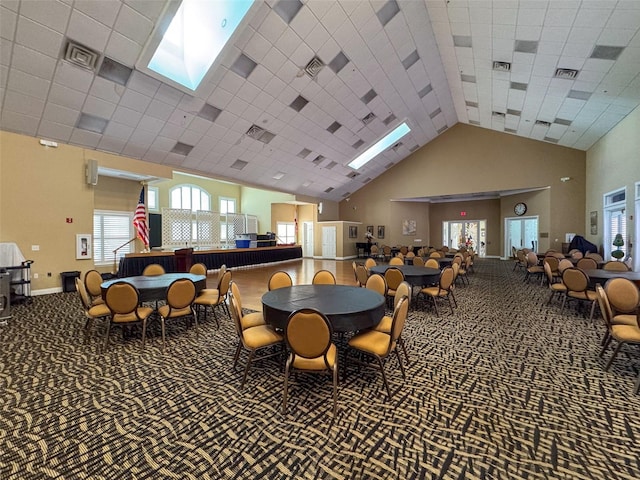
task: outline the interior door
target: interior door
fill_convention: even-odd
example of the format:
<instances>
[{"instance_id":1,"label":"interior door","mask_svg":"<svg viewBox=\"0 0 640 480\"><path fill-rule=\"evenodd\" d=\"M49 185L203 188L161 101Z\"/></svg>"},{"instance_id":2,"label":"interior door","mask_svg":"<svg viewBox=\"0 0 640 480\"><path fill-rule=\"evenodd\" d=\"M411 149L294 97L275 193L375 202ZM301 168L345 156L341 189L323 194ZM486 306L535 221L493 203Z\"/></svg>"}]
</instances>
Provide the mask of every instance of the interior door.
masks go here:
<instances>
[{"instance_id":1,"label":"interior door","mask_svg":"<svg viewBox=\"0 0 640 480\"><path fill-rule=\"evenodd\" d=\"M336 259L336 248L337 250L336 241L337 235L335 226L322 226L322 258L332 259Z\"/></svg>"},{"instance_id":2,"label":"interior door","mask_svg":"<svg viewBox=\"0 0 640 480\"><path fill-rule=\"evenodd\" d=\"M527 248L537 250L538 242L538 217L531 217L505 218L505 244L504 254L505 258L511 257L511 248L513 245L516 249Z\"/></svg>"},{"instance_id":3,"label":"interior door","mask_svg":"<svg viewBox=\"0 0 640 480\"><path fill-rule=\"evenodd\" d=\"M314 253L314 239L313 235L314 233L313 226L313 222L303 222L303 257L313 257Z\"/></svg>"}]
</instances>

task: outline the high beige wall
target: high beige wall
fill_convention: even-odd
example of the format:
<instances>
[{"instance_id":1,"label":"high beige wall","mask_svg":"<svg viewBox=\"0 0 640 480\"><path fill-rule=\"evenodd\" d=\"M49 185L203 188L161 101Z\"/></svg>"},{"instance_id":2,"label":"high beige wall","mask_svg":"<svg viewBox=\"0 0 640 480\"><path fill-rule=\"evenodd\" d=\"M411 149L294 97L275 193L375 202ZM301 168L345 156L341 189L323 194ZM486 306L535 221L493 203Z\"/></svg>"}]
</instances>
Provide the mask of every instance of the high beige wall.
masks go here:
<instances>
[{"instance_id":1,"label":"high beige wall","mask_svg":"<svg viewBox=\"0 0 640 480\"><path fill-rule=\"evenodd\" d=\"M635 182L640 181L640 107L636 109L590 149L586 155L586 189L587 193L585 214L583 218L586 239L600 247L603 241L603 195L626 186L626 193L628 238L634 239L634 222L630 219L634 215L635 191ZM590 235L590 211L598 211L598 235Z\"/></svg>"},{"instance_id":2,"label":"high beige wall","mask_svg":"<svg viewBox=\"0 0 640 480\"><path fill-rule=\"evenodd\" d=\"M268 231L273 231L272 220L272 210L271 205L274 203L280 203L294 200L294 195L279 192L267 191L251 187L241 186L241 197L242 201L241 208L241 212L245 213L249 213L257 216L259 220L258 225L258 233L264 234Z\"/></svg>"},{"instance_id":3,"label":"high beige wall","mask_svg":"<svg viewBox=\"0 0 640 480\"><path fill-rule=\"evenodd\" d=\"M551 240L560 239L557 243L552 241L550 246L560 249L565 232L584 234L585 186L585 152L459 123L379 177L370 182L351 196L349 201L340 202L340 220L360 221L366 225L391 225L390 243L399 242L402 238L399 225L404 213L398 211L395 200L431 196L550 187L549 194L550 209L548 230ZM430 230L428 242L434 244L442 243L441 234ZM559 178L568 176L572 178L571 182L562 183ZM498 252L503 250L501 237ZM502 218L495 228L501 228ZM493 238L495 232L486 232Z\"/></svg>"},{"instance_id":4,"label":"high beige wall","mask_svg":"<svg viewBox=\"0 0 640 480\"><path fill-rule=\"evenodd\" d=\"M275 203L271 205L271 232L277 232L277 222L285 222L289 223L295 221L297 214L297 205L293 204ZM299 223L301 221L298 219ZM298 241L299 244L299 238Z\"/></svg>"}]
</instances>

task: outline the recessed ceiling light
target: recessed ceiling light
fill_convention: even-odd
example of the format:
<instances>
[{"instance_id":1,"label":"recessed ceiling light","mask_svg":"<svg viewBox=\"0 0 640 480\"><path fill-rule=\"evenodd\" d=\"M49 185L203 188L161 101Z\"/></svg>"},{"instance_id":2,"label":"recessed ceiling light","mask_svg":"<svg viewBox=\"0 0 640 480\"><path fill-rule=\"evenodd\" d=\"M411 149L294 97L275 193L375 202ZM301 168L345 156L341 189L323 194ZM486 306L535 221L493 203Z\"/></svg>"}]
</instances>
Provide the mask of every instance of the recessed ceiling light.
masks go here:
<instances>
[{"instance_id":1,"label":"recessed ceiling light","mask_svg":"<svg viewBox=\"0 0 640 480\"><path fill-rule=\"evenodd\" d=\"M108 120L99 117L84 113L81 113L76 126L77 128L101 134L103 133L108 123Z\"/></svg>"},{"instance_id":2,"label":"recessed ceiling light","mask_svg":"<svg viewBox=\"0 0 640 480\"><path fill-rule=\"evenodd\" d=\"M375 143L364 152L348 164L348 166L356 170L360 168L389 147L395 143L411 131L408 125L404 122Z\"/></svg>"},{"instance_id":3,"label":"recessed ceiling light","mask_svg":"<svg viewBox=\"0 0 640 480\"><path fill-rule=\"evenodd\" d=\"M437 133L440 134L447 130L448 129L448 125L446 125L437 130Z\"/></svg>"},{"instance_id":4,"label":"recessed ceiling light","mask_svg":"<svg viewBox=\"0 0 640 480\"><path fill-rule=\"evenodd\" d=\"M118 62L105 56L98 72L98 76L105 78L121 85L126 85L127 82L132 72L132 69Z\"/></svg>"},{"instance_id":5,"label":"recessed ceiling light","mask_svg":"<svg viewBox=\"0 0 640 480\"><path fill-rule=\"evenodd\" d=\"M553 123L555 123L561 125L570 126L572 123L572 121L556 117Z\"/></svg>"},{"instance_id":6,"label":"recessed ceiling light","mask_svg":"<svg viewBox=\"0 0 640 480\"><path fill-rule=\"evenodd\" d=\"M245 79L249 77L249 76L257 66L257 63L243 53L241 53L231 66L230 69Z\"/></svg>"},{"instance_id":7,"label":"recessed ceiling light","mask_svg":"<svg viewBox=\"0 0 640 480\"><path fill-rule=\"evenodd\" d=\"M207 120L214 122L222 111L216 107L212 105L205 103L204 105L198 114L198 116Z\"/></svg>"},{"instance_id":8,"label":"recessed ceiling light","mask_svg":"<svg viewBox=\"0 0 640 480\"><path fill-rule=\"evenodd\" d=\"M281 0L272 8L286 23L290 23L291 21L297 14L303 5L299 0Z\"/></svg>"},{"instance_id":9,"label":"recessed ceiling light","mask_svg":"<svg viewBox=\"0 0 640 480\"><path fill-rule=\"evenodd\" d=\"M318 165L327 158L321 155L317 155L312 161L313 164L317 166Z\"/></svg>"},{"instance_id":10,"label":"recessed ceiling light","mask_svg":"<svg viewBox=\"0 0 640 480\"><path fill-rule=\"evenodd\" d=\"M334 187L328 187L330 188L325 189L324 193L325 192L326 193L330 193L333 189L334 191Z\"/></svg>"},{"instance_id":11,"label":"recessed ceiling light","mask_svg":"<svg viewBox=\"0 0 640 480\"><path fill-rule=\"evenodd\" d=\"M625 47L616 46L596 45L593 50L590 58L597 59L613 60L617 60L618 56L621 54Z\"/></svg>"},{"instance_id":12,"label":"recessed ceiling light","mask_svg":"<svg viewBox=\"0 0 640 480\"><path fill-rule=\"evenodd\" d=\"M432 119L436 117L437 115L441 113L441 109L440 108L436 109L436 110L429 114L429 117Z\"/></svg>"},{"instance_id":13,"label":"recessed ceiling light","mask_svg":"<svg viewBox=\"0 0 640 480\"><path fill-rule=\"evenodd\" d=\"M508 115L519 116L521 115L521 111L513 109L507 109L507 112L506 112Z\"/></svg>"},{"instance_id":14,"label":"recessed ceiling light","mask_svg":"<svg viewBox=\"0 0 640 480\"><path fill-rule=\"evenodd\" d=\"M299 112L307 105L308 102L309 101L300 95L294 99L289 106L296 111Z\"/></svg>"},{"instance_id":15,"label":"recessed ceiling light","mask_svg":"<svg viewBox=\"0 0 640 480\"><path fill-rule=\"evenodd\" d=\"M396 120L397 117L392 113L390 115L383 120L384 125L387 126L395 120Z\"/></svg>"},{"instance_id":16,"label":"recessed ceiling light","mask_svg":"<svg viewBox=\"0 0 640 480\"><path fill-rule=\"evenodd\" d=\"M538 41L522 40L516 40L515 43L514 51L524 53L530 53L534 54L537 53Z\"/></svg>"},{"instance_id":17,"label":"recessed ceiling light","mask_svg":"<svg viewBox=\"0 0 640 480\"><path fill-rule=\"evenodd\" d=\"M582 100L589 100L591 94L590 92L574 90L570 90L568 96L567 94L567 98L577 99Z\"/></svg>"},{"instance_id":18,"label":"recessed ceiling light","mask_svg":"<svg viewBox=\"0 0 640 480\"><path fill-rule=\"evenodd\" d=\"M306 157L311 153L311 150L307 149L308 148L304 148L296 155L299 157L304 159Z\"/></svg>"},{"instance_id":19,"label":"recessed ceiling light","mask_svg":"<svg viewBox=\"0 0 640 480\"><path fill-rule=\"evenodd\" d=\"M372 89L371 89L360 99L364 102L363 103L367 104L373 100L377 95L377 93Z\"/></svg>"},{"instance_id":20,"label":"recessed ceiling light","mask_svg":"<svg viewBox=\"0 0 640 480\"><path fill-rule=\"evenodd\" d=\"M545 141L553 143L556 143L560 140L555 138L549 137L544 137L544 141Z\"/></svg>"},{"instance_id":21,"label":"recessed ceiling light","mask_svg":"<svg viewBox=\"0 0 640 480\"><path fill-rule=\"evenodd\" d=\"M197 0L183 0L170 23L146 67L159 74L191 90L195 91L252 5L254 0L242 0L205 2ZM163 24L162 18L158 23Z\"/></svg>"},{"instance_id":22,"label":"recessed ceiling light","mask_svg":"<svg viewBox=\"0 0 640 480\"><path fill-rule=\"evenodd\" d=\"M528 87L528 84L524 83L514 82L510 82L510 88L515 90L526 91Z\"/></svg>"},{"instance_id":23,"label":"recessed ceiling light","mask_svg":"<svg viewBox=\"0 0 640 480\"><path fill-rule=\"evenodd\" d=\"M433 89L430 83L429 85L428 85L418 92L419 97L422 98L424 97L433 90Z\"/></svg>"},{"instance_id":24,"label":"recessed ceiling light","mask_svg":"<svg viewBox=\"0 0 640 480\"><path fill-rule=\"evenodd\" d=\"M465 101L466 106L471 107L477 108L478 107L478 103L477 102L469 101Z\"/></svg>"},{"instance_id":25,"label":"recessed ceiling light","mask_svg":"<svg viewBox=\"0 0 640 480\"><path fill-rule=\"evenodd\" d=\"M513 134L517 133L517 130L509 128L505 128L504 131L505 132L509 133L513 133Z\"/></svg>"},{"instance_id":26,"label":"recessed ceiling light","mask_svg":"<svg viewBox=\"0 0 640 480\"><path fill-rule=\"evenodd\" d=\"M355 149L356 149L360 148L364 143L365 142L361 139L359 139L351 146Z\"/></svg>"},{"instance_id":27,"label":"recessed ceiling light","mask_svg":"<svg viewBox=\"0 0 640 480\"><path fill-rule=\"evenodd\" d=\"M469 120L469 124L480 126L482 124L478 121L474 120Z\"/></svg>"},{"instance_id":28,"label":"recessed ceiling light","mask_svg":"<svg viewBox=\"0 0 640 480\"><path fill-rule=\"evenodd\" d=\"M454 46L459 47L472 47L472 37L470 36L453 35Z\"/></svg>"},{"instance_id":29,"label":"recessed ceiling light","mask_svg":"<svg viewBox=\"0 0 640 480\"><path fill-rule=\"evenodd\" d=\"M191 145L186 144L181 142L177 142L172 149L171 152L174 153L181 155L187 156L194 147Z\"/></svg>"},{"instance_id":30,"label":"recessed ceiling light","mask_svg":"<svg viewBox=\"0 0 640 480\"><path fill-rule=\"evenodd\" d=\"M463 82L472 83L476 83L476 78L474 75L462 74L461 75L461 81Z\"/></svg>"},{"instance_id":31,"label":"recessed ceiling light","mask_svg":"<svg viewBox=\"0 0 640 480\"><path fill-rule=\"evenodd\" d=\"M341 50L328 65L336 74L346 66L349 62L349 60Z\"/></svg>"},{"instance_id":32,"label":"recessed ceiling light","mask_svg":"<svg viewBox=\"0 0 640 480\"><path fill-rule=\"evenodd\" d=\"M230 166L231 168L239 170L243 170L248 164L248 162L238 159Z\"/></svg>"},{"instance_id":33,"label":"recessed ceiling light","mask_svg":"<svg viewBox=\"0 0 640 480\"><path fill-rule=\"evenodd\" d=\"M334 133L342 126L339 122L335 121L326 129L326 130L330 132L330 133Z\"/></svg>"},{"instance_id":34,"label":"recessed ceiling light","mask_svg":"<svg viewBox=\"0 0 640 480\"><path fill-rule=\"evenodd\" d=\"M381 23L384 27L400 10L396 0L388 0L383 6L377 13L377 16Z\"/></svg>"},{"instance_id":35,"label":"recessed ceiling light","mask_svg":"<svg viewBox=\"0 0 640 480\"><path fill-rule=\"evenodd\" d=\"M285 175L285 173L283 172L277 172L272 178L276 180L278 180L282 179Z\"/></svg>"},{"instance_id":36,"label":"recessed ceiling light","mask_svg":"<svg viewBox=\"0 0 640 480\"><path fill-rule=\"evenodd\" d=\"M402 61L403 67L407 70L419 60L419 55L416 49L411 54Z\"/></svg>"}]
</instances>

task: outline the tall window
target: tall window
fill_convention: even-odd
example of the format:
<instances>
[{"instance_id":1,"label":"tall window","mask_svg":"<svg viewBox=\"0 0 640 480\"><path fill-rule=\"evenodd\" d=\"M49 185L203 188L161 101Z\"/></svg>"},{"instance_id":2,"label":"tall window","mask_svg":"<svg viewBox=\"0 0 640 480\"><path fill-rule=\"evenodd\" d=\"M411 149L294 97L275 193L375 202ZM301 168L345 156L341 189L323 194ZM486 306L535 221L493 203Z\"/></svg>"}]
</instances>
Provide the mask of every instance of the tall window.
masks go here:
<instances>
[{"instance_id":1,"label":"tall window","mask_svg":"<svg viewBox=\"0 0 640 480\"><path fill-rule=\"evenodd\" d=\"M277 222L277 235L279 244L294 244L296 240L295 239L295 223L291 222Z\"/></svg>"},{"instance_id":2,"label":"tall window","mask_svg":"<svg viewBox=\"0 0 640 480\"><path fill-rule=\"evenodd\" d=\"M233 221L226 221L227 219L225 217L223 221L221 218L220 230L220 234L221 242L225 242L234 240L235 236L235 226ZM223 215L232 214L236 213L236 201L234 198L220 197L220 214Z\"/></svg>"},{"instance_id":3,"label":"tall window","mask_svg":"<svg viewBox=\"0 0 640 480\"><path fill-rule=\"evenodd\" d=\"M159 211L158 193L159 191L157 187L147 186L147 209L150 211Z\"/></svg>"},{"instance_id":4,"label":"tall window","mask_svg":"<svg viewBox=\"0 0 640 480\"><path fill-rule=\"evenodd\" d=\"M194 212L198 210L210 210L210 196L208 192L194 185L179 185L171 189L170 194L170 208L181 209L190 209Z\"/></svg>"},{"instance_id":5,"label":"tall window","mask_svg":"<svg viewBox=\"0 0 640 480\"><path fill-rule=\"evenodd\" d=\"M94 210L93 243L93 250L94 262L97 264L106 264L113 263L114 259L114 255L113 251L134 237L132 222L132 218L131 213ZM117 255L121 256L127 253L131 253L134 247L134 241L118 250Z\"/></svg>"},{"instance_id":6,"label":"tall window","mask_svg":"<svg viewBox=\"0 0 640 480\"><path fill-rule=\"evenodd\" d=\"M604 235L603 235L605 259L611 261L611 252L616 249L612 244L617 234L621 234L625 243L620 249L624 252L626 257L628 249L628 243L626 215L626 189L621 189L604 195Z\"/></svg>"},{"instance_id":7,"label":"tall window","mask_svg":"<svg viewBox=\"0 0 640 480\"><path fill-rule=\"evenodd\" d=\"M220 213L225 215L228 214L232 213L236 213L236 200L233 198L220 197Z\"/></svg>"}]
</instances>

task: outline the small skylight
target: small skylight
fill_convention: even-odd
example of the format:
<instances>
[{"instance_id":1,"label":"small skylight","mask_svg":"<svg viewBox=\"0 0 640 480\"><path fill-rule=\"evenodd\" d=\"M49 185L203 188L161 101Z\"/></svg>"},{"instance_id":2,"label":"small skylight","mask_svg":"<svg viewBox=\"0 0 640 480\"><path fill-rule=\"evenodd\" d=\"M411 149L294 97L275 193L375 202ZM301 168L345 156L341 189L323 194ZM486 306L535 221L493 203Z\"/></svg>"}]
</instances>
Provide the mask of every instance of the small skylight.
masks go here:
<instances>
[{"instance_id":1,"label":"small skylight","mask_svg":"<svg viewBox=\"0 0 640 480\"><path fill-rule=\"evenodd\" d=\"M197 0L183 0L147 66L151 70L187 88L195 91L214 62L252 5L254 0L243 0L204 2Z\"/></svg>"},{"instance_id":2,"label":"small skylight","mask_svg":"<svg viewBox=\"0 0 640 480\"><path fill-rule=\"evenodd\" d=\"M356 170L360 168L389 147L394 144L412 130L409 127L405 122L400 125L377 142L348 164L348 166Z\"/></svg>"}]
</instances>

